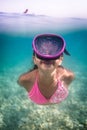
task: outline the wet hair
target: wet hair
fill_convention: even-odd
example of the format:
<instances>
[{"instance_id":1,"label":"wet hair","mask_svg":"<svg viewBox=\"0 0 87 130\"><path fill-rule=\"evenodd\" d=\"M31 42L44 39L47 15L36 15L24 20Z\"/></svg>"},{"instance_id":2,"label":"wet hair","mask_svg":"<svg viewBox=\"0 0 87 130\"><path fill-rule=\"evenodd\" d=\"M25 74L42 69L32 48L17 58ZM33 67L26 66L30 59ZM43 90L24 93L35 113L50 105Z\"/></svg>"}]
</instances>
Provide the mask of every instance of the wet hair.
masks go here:
<instances>
[{"instance_id":1,"label":"wet hair","mask_svg":"<svg viewBox=\"0 0 87 130\"><path fill-rule=\"evenodd\" d=\"M38 66L36 64L35 65L33 61L33 67L28 71L30 72L36 69L38 69ZM33 56L35 56L35 52L33 50Z\"/></svg>"}]
</instances>

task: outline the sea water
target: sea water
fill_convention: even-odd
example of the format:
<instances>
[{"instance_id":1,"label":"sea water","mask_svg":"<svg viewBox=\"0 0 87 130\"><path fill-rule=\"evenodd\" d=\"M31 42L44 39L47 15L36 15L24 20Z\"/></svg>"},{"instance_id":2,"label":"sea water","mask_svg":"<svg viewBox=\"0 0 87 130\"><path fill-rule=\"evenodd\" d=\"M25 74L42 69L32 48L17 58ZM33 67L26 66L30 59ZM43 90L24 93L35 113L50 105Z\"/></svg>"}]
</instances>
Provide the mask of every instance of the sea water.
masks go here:
<instances>
[{"instance_id":1,"label":"sea water","mask_svg":"<svg viewBox=\"0 0 87 130\"><path fill-rule=\"evenodd\" d=\"M0 129L3 130L45 130L86 130L87 128L87 72L87 54L86 56L87 48L87 19L69 18L59 18L40 15L28 14L5 13L0 12L0 17ZM48 106L40 106L33 103L28 99L26 90L22 87L17 84L18 77L22 74L28 71L33 66L32 55L32 41L35 35L43 33L53 33L61 35L65 39L66 43L66 47L69 52L71 56L64 55L63 66L73 71L75 75L75 79L72 83L69 88L69 96L65 101L60 104Z\"/></svg>"}]
</instances>

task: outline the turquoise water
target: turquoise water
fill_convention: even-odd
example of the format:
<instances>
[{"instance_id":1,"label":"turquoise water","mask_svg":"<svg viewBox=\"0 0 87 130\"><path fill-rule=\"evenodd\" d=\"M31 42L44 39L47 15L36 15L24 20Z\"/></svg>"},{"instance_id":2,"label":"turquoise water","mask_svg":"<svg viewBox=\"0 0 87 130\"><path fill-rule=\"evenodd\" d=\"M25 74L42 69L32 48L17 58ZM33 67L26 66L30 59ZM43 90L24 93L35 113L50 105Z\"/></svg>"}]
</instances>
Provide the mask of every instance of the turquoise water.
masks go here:
<instances>
[{"instance_id":1,"label":"turquoise water","mask_svg":"<svg viewBox=\"0 0 87 130\"><path fill-rule=\"evenodd\" d=\"M0 69L0 129L3 130L45 130L86 130L87 128L87 93L86 95L87 89L87 71L86 73L87 67L87 58L86 54L87 50L87 19L65 18L59 19L46 16L26 15L20 14L16 14L0 13ZM18 80L19 75L27 71L31 68L33 63L32 60L32 41L35 35L41 33L53 33L58 34L63 36L66 42L68 51L71 53L71 57L64 56L63 66L71 70L75 73L75 79L70 86L69 91L69 96L66 100L60 104L49 106L40 106L33 103L28 99L27 94L24 88L20 87L17 83L17 78Z\"/></svg>"}]
</instances>

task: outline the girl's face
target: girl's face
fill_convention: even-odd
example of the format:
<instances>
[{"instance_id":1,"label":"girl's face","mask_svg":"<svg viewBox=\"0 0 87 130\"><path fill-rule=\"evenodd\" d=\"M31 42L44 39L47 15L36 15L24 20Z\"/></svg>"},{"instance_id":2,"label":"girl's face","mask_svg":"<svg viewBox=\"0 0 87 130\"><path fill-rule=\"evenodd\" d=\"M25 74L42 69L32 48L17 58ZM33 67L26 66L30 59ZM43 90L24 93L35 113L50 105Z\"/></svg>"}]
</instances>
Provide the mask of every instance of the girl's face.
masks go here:
<instances>
[{"instance_id":1,"label":"girl's face","mask_svg":"<svg viewBox=\"0 0 87 130\"><path fill-rule=\"evenodd\" d=\"M55 60L45 60L39 59L36 55L33 57L34 63L39 67L37 68L45 71L45 70L48 71L46 70L50 71L48 70L52 71L56 69L59 65L61 65L63 58L64 57L60 56L61 57Z\"/></svg>"}]
</instances>

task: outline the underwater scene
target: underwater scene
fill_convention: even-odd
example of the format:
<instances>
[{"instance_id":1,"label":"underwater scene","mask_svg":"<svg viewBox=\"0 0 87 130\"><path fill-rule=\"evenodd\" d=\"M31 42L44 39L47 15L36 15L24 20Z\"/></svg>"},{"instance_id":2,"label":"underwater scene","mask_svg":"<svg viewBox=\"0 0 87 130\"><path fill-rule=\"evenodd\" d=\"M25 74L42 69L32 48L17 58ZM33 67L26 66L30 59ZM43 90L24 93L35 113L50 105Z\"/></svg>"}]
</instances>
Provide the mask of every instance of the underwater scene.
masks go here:
<instances>
[{"instance_id":1,"label":"underwater scene","mask_svg":"<svg viewBox=\"0 0 87 130\"><path fill-rule=\"evenodd\" d=\"M59 18L42 15L27 14L7 13L0 12L0 130L87 130L87 54L86 56L87 48L87 19L71 18ZM17 84L17 81L20 75L28 71L32 68L33 64L32 57L32 41L35 35L43 33L51 33L61 35L65 39L66 43L66 47L69 52L71 56L64 55L63 66L73 71L75 75L75 79L69 87L69 95L66 100L59 104L51 105L38 105L32 102L28 97L26 90L22 87Z\"/></svg>"}]
</instances>

